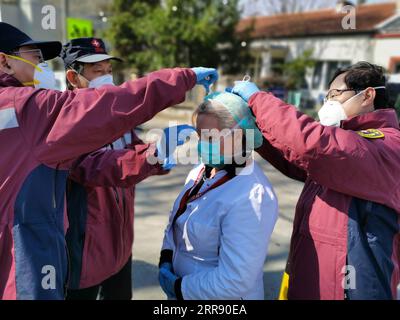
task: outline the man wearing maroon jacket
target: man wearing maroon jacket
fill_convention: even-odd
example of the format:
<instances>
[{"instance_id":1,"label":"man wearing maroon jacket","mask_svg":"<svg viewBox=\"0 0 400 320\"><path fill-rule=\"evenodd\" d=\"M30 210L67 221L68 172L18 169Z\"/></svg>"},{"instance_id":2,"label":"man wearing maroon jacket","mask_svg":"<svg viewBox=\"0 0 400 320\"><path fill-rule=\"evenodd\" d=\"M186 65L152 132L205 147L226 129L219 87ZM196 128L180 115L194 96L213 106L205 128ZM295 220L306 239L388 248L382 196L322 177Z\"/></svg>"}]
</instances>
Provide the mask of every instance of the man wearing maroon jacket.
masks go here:
<instances>
[{"instance_id":1,"label":"man wearing maroon jacket","mask_svg":"<svg viewBox=\"0 0 400 320\"><path fill-rule=\"evenodd\" d=\"M207 87L219 77L215 69L199 68L189 69L181 68L160 70L135 81L128 81L120 86L110 86L62 92L50 90L55 81L54 75L44 61L54 58L61 52L61 42L35 42L23 32L5 22L0 22L0 208L0 299L63 299L68 270L67 248L64 236L65 226L64 200L68 170L79 156L98 149L122 136L125 132L150 119L159 111L183 101L187 91L193 88L196 83Z\"/></svg>"},{"instance_id":2,"label":"man wearing maroon jacket","mask_svg":"<svg viewBox=\"0 0 400 320\"><path fill-rule=\"evenodd\" d=\"M152 175L167 173L159 163L149 164L148 153L154 154L155 145L142 143L132 128L119 139L88 155L82 156L73 166L69 174L67 193L67 206L69 226L66 236L70 259L70 280L68 284L67 300L95 300L99 293L102 300L130 300L132 296L132 257L135 185ZM122 60L108 54L102 39L92 38L76 38L63 46L62 57L66 69L67 85L69 89L99 88L106 85L114 86L111 60L121 61Z\"/></svg>"},{"instance_id":3,"label":"man wearing maroon jacket","mask_svg":"<svg viewBox=\"0 0 400 320\"><path fill-rule=\"evenodd\" d=\"M396 299L396 289L400 280L400 136L398 119L395 110L387 105L385 90L386 81L383 68L366 62L360 62L354 65L337 71L332 80L324 105L319 112L320 123L267 92L260 92L254 83L239 81L232 91L247 100L266 141L257 152L283 173L306 184L296 207L287 271L289 275L288 299Z\"/></svg>"}]
</instances>

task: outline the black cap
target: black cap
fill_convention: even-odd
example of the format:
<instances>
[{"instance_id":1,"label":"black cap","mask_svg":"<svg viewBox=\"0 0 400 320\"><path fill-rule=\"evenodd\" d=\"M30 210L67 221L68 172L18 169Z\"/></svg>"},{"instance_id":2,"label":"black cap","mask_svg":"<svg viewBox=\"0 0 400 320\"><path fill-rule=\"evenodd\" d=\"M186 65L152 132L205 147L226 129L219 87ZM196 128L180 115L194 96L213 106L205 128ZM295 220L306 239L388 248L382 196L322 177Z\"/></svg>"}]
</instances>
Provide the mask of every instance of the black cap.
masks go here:
<instances>
[{"instance_id":1,"label":"black cap","mask_svg":"<svg viewBox=\"0 0 400 320\"><path fill-rule=\"evenodd\" d=\"M108 54L104 43L102 39L96 38L78 38L72 40L68 43L64 45L62 50L61 57L64 61L65 67L67 68L75 62L89 63L93 63L111 59L116 60L122 62L122 59L116 57Z\"/></svg>"},{"instance_id":2,"label":"black cap","mask_svg":"<svg viewBox=\"0 0 400 320\"><path fill-rule=\"evenodd\" d=\"M0 22L0 52L8 53L9 55L12 51L24 46L37 46L42 52L44 60L50 60L58 56L59 56L62 46L61 42L55 41L36 41L32 40L29 36L15 27L9 24L4 22Z\"/></svg>"}]
</instances>

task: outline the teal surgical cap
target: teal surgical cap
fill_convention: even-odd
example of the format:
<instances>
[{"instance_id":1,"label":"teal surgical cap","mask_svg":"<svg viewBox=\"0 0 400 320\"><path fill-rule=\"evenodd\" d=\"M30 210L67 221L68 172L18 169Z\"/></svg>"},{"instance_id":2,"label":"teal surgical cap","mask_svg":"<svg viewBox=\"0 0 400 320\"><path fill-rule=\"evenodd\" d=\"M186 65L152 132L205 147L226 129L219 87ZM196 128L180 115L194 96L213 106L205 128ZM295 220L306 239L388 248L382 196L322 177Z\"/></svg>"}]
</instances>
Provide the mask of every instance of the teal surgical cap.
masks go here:
<instances>
[{"instance_id":1,"label":"teal surgical cap","mask_svg":"<svg viewBox=\"0 0 400 320\"><path fill-rule=\"evenodd\" d=\"M256 124L255 119L250 110L245 100L238 96L238 95L226 92L215 92L205 97L205 100L216 101L223 105L229 112L232 116L236 123L243 129L246 135L246 130L253 130L254 134L254 148L256 149L260 147L263 142L263 138L262 134L258 128Z\"/></svg>"}]
</instances>

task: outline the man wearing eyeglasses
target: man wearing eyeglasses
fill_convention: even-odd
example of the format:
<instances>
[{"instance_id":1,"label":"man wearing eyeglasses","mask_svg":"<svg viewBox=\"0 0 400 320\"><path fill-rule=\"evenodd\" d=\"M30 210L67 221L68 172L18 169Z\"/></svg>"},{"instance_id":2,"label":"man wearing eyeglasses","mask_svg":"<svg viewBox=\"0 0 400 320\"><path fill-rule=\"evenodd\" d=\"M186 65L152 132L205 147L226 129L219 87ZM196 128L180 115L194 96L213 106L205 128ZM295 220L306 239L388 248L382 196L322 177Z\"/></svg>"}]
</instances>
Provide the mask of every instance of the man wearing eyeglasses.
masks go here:
<instances>
[{"instance_id":1,"label":"man wearing eyeglasses","mask_svg":"<svg viewBox=\"0 0 400 320\"><path fill-rule=\"evenodd\" d=\"M136 81L128 81L121 86L84 89L62 92L51 90L55 84L54 75L44 60L50 60L59 55L62 47L60 42L44 42L34 41L26 34L9 24L0 21L0 299L63 299L68 270L67 250L64 235L64 212L65 188L69 168L79 156L98 149L122 136L125 132L150 119L158 112L185 99L185 93L197 83L208 86L217 79L216 69L199 68L189 69L165 69L152 73Z\"/></svg>"},{"instance_id":2,"label":"man wearing eyeglasses","mask_svg":"<svg viewBox=\"0 0 400 320\"><path fill-rule=\"evenodd\" d=\"M396 299L396 289L400 280L400 136L398 120L394 109L387 105L383 68L366 62L360 62L352 66L338 70L334 76L324 105L319 112L320 123L266 92L260 92L254 83L238 83L232 91L248 101L265 139L264 144L258 151L269 162L289 177L305 182L305 186L297 204L287 268L288 280L287 299Z\"/></svg>"}]
</instances>

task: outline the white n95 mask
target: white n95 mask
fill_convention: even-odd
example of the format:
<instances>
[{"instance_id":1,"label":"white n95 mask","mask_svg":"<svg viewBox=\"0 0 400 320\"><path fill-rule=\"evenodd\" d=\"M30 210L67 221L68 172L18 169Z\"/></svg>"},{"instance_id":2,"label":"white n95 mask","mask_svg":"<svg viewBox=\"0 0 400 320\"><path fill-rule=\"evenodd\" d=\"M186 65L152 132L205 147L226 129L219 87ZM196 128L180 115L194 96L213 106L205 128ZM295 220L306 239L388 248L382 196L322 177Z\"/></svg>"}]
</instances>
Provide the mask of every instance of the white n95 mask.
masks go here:
<instances>
[{"instance_id":1,"label":"white n95 mask","mask_svg":"<svg viewBox=\"0 0 400 320\"><path fill-rule=\"evenodd\" d=\"M50 89L56 89L56 80L55 75L53 71L46 62L42 62L37 65L35 69L34 76L34 84L35 88Z\"/></svg>"},{"instance_id":2,"label":"white n95 mask","mask_svg":"<svg viewBox=\"0 0 400 320\"><path fill-rule=\"evenodd\" d=\"M113 81L113 76L110 74L106 75L104 75L96 78L90 81L89 82L89 88L97 88L101 87L105 85L111 85L115 86L114 82Z\"/></svg>"},{"instance_id":3,"label":"white n95 mask","mask_svg":"<svg viewBox=\"0 0 400 320\"><path fill-rule=\"evenodd\" d=\"M347 116L341 103L337 101L331 100L327 100L324 104L319 111L318 114L320 121L321 124L325 126L335 126L339 127L342 120L346 120Z\"/></svg>"},{"instance_id":4,"label":"white n95 mask","mask_svg":"<svg viewBox=\"0 0 400 320\"><path fill-rule=\"evenodd\" d=\"M319 118L322 125L327 126L335 126L339 127L342 120L348 119L344 109L343 105L364 92L364 90L353 96L343 103L341 103L338 101L331 100L327 100L321 108L318 113ZM383 85L378 87L374 87L375 90L382 89L387 89Z\"/></svg>"},{"instance_id":5,"label":"white n95 mask","mask_svg":"<svg viewBox=\"0 0 400 320\"><path fill-rule=\"evenodd\" d=\"M18 56L8 55L7 56L13 59L22 61L34 67L34 78L32 82L24 82L23 85L26 86L32 86L32 84L35 88L42 89L56 89L56 80L55 75L53 71L49 66L47 62L42 62L36 65L30 61Z\"/></svg>"}]
</instances>

